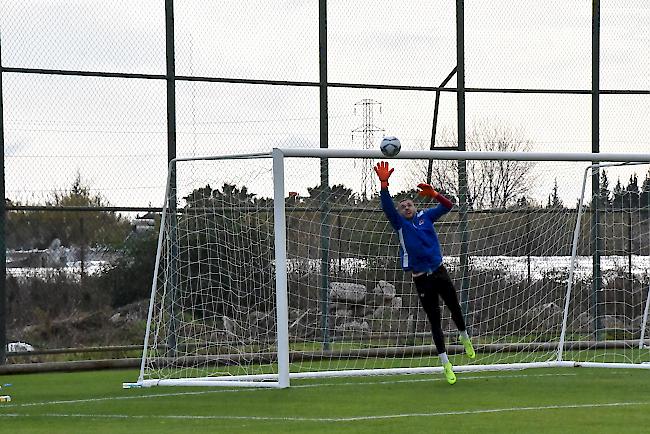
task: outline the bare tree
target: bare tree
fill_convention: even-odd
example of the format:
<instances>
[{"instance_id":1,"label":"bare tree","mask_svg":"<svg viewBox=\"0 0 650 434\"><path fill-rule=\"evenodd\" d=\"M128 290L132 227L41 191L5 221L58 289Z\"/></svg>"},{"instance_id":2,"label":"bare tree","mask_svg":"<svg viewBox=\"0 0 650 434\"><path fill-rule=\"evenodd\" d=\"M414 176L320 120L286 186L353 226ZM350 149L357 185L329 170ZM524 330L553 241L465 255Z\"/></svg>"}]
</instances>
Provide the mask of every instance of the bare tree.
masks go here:
<instances>
[{"instance_id":1,"label":"bare tree","mask_svg":"<svg viewBox=\"0 0 650 434\"><path fill-rule=\"evenodd\" d=\"M468 204L470 209L493 208L504 208L515 206L521 198L527 196L531 188L533 162L521 161L487 160L467 160L468 192ZM524 152L530 149L531 142L523 138L523 134L505 125L501 124L495 126L484 123L478 123L468 132L466 142L467 149L472 151L501 152ZM431 182L438 188L457 196L459 192L458 183L458 162L451 160L433 162ZM457 138L455 134L444 130L441 140L448 144L457 144ZM420 179L427 176L427 161L420 166L418 173Z\"/></svg>"}]
</instances>

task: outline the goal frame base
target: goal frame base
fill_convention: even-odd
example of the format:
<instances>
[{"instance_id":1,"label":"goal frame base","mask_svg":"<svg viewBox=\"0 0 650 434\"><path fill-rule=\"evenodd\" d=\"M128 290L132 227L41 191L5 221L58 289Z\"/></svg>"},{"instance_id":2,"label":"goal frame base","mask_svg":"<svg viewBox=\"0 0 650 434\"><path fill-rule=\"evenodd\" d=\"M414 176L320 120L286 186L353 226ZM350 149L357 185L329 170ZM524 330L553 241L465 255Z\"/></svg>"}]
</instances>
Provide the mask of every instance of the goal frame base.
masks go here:
<instances>
[{"instance_id":1,"label":"goal frame base","mask_svg":"<svg viewBox=\"0 0 650 434\"><path fill-rule=\"evenodd\" d=\"M193 387L208 386L283 388L290 385L281 386L278 380L278 374L258 374L250 375L207 377L176 379L143 380L136 383L123 383L123 388L165 386L188 386ZM604 368L617 369L626 368L650 370L650 362L638 364L632 363L612 363L565 361L539 362L478 365L454 365L454 372L459 373L501 371L517 371L526 369L545 368ZM289 373L289 380L343 377L366 377L400 375L427 374L440 374L444 371L441 365L433 367L401 368L366 369L331 371L320 371L296 373Z\"/></svg>"}]
</instances>

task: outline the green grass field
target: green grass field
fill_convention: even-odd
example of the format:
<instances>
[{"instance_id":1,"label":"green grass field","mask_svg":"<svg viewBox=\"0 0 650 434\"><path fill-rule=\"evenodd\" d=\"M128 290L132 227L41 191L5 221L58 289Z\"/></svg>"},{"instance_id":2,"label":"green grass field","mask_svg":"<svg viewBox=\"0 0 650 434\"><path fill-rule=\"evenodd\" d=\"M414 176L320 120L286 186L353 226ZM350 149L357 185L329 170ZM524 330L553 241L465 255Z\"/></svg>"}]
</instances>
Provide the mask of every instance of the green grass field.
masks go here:
<instances>
[{"instance_id":1,"label":"green grass field","mask_svg":"<svg viewBox=\"0 0 650 434\"><path fill-rule=\"evenodd\" d=\"M130 370L0 376L0 385L8 383L0 392L11 395L13 401L0 404L0 433L72 433L76 432L111 433L190 433L211 432L238 433L299 433L340 432L359 433L437 432L516 433L530 432L597 433L644 433L650 431L650 371L635 369L626 370L567 368L458 374L458 382L451 387L438 375L423 375L302 380L293 380L291 388L282 390L168 387L123 390L120 384L137 379L137 372Z\"/></svg>"}]
</instances>

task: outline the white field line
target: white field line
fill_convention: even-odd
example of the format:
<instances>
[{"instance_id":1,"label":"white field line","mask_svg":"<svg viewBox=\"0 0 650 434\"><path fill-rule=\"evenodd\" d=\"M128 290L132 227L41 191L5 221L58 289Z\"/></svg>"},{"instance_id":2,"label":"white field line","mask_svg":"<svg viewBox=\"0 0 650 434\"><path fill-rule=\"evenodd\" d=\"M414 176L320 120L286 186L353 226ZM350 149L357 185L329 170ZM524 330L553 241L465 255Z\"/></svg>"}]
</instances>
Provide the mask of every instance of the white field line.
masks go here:
<instances>
[{"instance_id":1,"label":"white field line","mask_svg":"<svg viewBox=\"0 0 650 434\"><path fill-rule=\"evenodd\" d=\"M115 414L70 414L50 413L33 415L13 413L0 415L0 417L46 417L69 418L116 419L162 419L193 420L245 420L291 422L348 422L408 418L487 414L494 413L518 412L571 409L579 409L636 406L650 405L650 402L616 402L610 403L574 404L559 405L499 408L455 411L436 412L406 413L344 417L337 418L333 417L276 417L254 416L200 415L137 415Z\"/></svg>"},{"instance_id":2,"label":"white field line","mask_svg":"<svg viewBox=\"0 0 650 434\"><path fill-rule=\"evenodd\" d=\"M27 403L22 403L0 404L0 417L11 415L1 412L2 409L32 407L65 404L79 404L95 402L140 399L146 399L162 397L172 397L224 393L260 392L265 391L272 391L278 389L254 388L237 388L233 389L214 389L189 392L183 392L161 393L132 396L121 396L72 400L46 401ZM296 385L292 385L291 388L305 388L339 386L366 386L405 383L446 381L445 378L427 378L379 381L364 381L340 383L319 383ZM523 375L494 375L488 376L484 375L470 376L459 375L459 380L476 380L496 378L500 380L505 379L539 377L546 377L575 376L575 373L567 373L565 374L545 374Z\"/></svg>"}]
</instances>

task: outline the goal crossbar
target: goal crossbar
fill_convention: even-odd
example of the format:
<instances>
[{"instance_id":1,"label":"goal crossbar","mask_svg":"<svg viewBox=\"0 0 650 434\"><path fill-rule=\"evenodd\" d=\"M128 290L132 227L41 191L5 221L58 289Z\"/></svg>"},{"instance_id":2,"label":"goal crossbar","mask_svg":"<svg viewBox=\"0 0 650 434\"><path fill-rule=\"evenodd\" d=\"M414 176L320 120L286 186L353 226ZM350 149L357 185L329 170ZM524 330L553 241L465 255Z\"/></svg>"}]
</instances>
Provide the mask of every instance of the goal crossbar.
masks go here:
<instances>
[{"instance_id":1,"label":"goal crossbar","mask_svg":"<svg viewBox=\"0 0 650 434\"><path fill-rule=\"evenodd\" d=\"M428 159L451 160L492 160L525 161L572 161L577 162L581 161L588 162L650 162L650 153L584 153L570 152L566 153L556 152L507 152L489 151L489 152L442 150L403 151L393 157L387 157L377 150L331 149L297 148L283 148L278 150L284 157L342 158L391 159Z\"/></svg>"}]
</instances>

